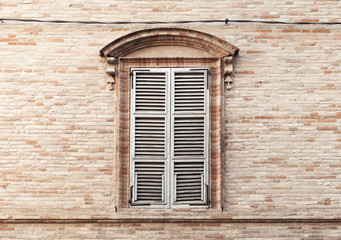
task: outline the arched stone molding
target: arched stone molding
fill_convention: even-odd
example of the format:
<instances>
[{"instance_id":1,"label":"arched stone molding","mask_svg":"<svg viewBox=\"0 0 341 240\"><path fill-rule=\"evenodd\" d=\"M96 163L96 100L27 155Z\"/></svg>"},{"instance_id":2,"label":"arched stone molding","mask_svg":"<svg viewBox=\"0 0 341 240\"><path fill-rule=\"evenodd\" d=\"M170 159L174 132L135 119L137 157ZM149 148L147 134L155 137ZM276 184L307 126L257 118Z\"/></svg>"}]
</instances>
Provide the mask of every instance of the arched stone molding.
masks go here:
<instances>
[{"instance_id":1,"label":"arched stone molding","mask_svg":"<svg viewBox=\"0 0 341 240\"><path fill-rule=\"evenodd\" d=\"M208 52L219 57L229 56L229 55L233 56L238 54L239 49L225 41L209 34L193 30L174 28L158 28L154 29L147 29L131 33L120 38L110 43L100 50L101 57L121 57L143 48L155 46L171 46L169 45L183 46L200 49Z\"/></svg>"},{"instance_id":2,"label":"arched stone molding","mask_svg":"<svg viewBox=\"0 0 341 240\"><path fill-rule=\"evenodd\" d=\"M107 58L107 73L114 78L107 81L111 86L111 91L113 88L113 84L117 81L116 74L120 64L120 59L129 57L142 58L213 58L218 58L222 61L221 68L221 72L223 73L224 81L227 85L227 89L231 88L232 79L228 76L233 72L233 57L237 55L239 51L238 48L223 40L209 34L189 29L171 28L157 28L153 29L146 29L134 32L119 38L110 43L100 50L100 56Z\"/></svg>"}]
</instances>

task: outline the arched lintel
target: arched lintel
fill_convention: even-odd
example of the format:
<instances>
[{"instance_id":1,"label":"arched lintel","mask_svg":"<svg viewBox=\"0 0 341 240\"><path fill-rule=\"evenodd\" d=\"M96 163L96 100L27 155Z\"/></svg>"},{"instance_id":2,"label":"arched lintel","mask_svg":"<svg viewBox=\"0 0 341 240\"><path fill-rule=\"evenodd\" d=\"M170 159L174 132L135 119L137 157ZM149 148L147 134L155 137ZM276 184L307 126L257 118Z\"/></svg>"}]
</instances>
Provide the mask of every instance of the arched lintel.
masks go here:
<instances>
[{"instance_id":1,"label":"arched lintel","mask_svg":"<svg viewBox=\"0 0 341 240\"><path fill-rule=\"evenodd\" d=\"M233 56L238 54L239 49L225 41L209 34L189 29L173 28L155 28L153 29L145 29L128 34L113 41L100 50L100 55L103 57L114 57L116 58L123 57L131 53L148 47L169 46L179 46L198 49L207 52L213 56L220 57Z\"/></svg>"}]
</instances>

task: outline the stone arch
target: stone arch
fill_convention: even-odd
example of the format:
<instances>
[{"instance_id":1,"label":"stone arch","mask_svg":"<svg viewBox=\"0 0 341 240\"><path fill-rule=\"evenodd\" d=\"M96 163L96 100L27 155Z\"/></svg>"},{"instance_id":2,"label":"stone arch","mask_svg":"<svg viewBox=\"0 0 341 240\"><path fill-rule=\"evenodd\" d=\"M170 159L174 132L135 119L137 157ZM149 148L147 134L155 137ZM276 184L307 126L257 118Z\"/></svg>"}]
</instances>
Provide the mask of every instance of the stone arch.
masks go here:
<instances>
[{"instance_id":1,"label":"stone arch","mask_svg":"<svg viewBox=\"0 0 341 240\"><path fill-rule=\"evenodd\" d=\"M121 37L113 41L100 50L100 56L107 58L107 73L113 78L106 81L110 85L110 89L113 90L113 85L118 80L117 75L117 71L120 67L121 59L132 58L148 61L148 59L176 59L180 62L185 59L204 59L213 58L221 60L221 73L225 83L227 83L227 88L230 89L232 81L229 75L232 73L233 69L232 61L234 56L238 55L239 49L226 41L209 34L194 30L178 28L156 28L152 29L147 29L136 31Z\"/></svg>"},{"instance_id":2,"label":"stone arch","mask_svg":"<svg viewBox=\"0 0 341 240\"><path fill-rule=\"evenodd\" d=\"M100 50L100 55L104 57L114 57L116 58L123 57L135 51L150 47L167 46L179 46L197 49L204 51L215 57L233 56L238 54L239 49L225 41L209 34L189 29L171 28L156 28L154 29L145 29L128 34L117 39L110 43Z\"/></svg>"}]
</instances>

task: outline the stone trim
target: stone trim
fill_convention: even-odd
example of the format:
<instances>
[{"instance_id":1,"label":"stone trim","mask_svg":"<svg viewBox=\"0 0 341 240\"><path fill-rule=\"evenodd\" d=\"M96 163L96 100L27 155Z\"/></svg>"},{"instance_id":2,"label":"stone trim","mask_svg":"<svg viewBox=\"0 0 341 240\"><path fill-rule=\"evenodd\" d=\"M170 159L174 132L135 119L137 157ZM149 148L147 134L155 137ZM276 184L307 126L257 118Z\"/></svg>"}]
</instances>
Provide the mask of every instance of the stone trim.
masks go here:
<instances>
[{"instance_id":1,"label":"stone trim","mask_svg":"<svg viewBox=\"0 0 341 240\"><path fill-rule=\"evenodd\" d=\"M231 83L233 83L233 81L230 75L232 74L233 70L233 58L232 56L228 56L223 58L223 66L224 78L224 82L226 86L226 89L229 90L232 88Z\"/></svg>"},{"instance_id":2,"label":"stone trim","mask_svg":"<svg viewBox=\"0 0 341 240\"><path fill-rule=\"evenodd\" d=\"M115 78L116 72L117 67L116 66L118 63L118 59L114 57L107 57L107 71L106 71L108 75L112 77L112 80L107 80L107 84L111 85L109 87L110 90L113 90L113 86L116 82Z\"/></svg>"},{"instance_id":3,"label":"stone trim","mask_svg":"<svg viewBox=\"0 0 341 240\"><path fill-rule=\"evenodd\" d=\"M228 218L213 218L205 219L201 218L199 219L187 218L189 219L183 218L135 218L120 218L114 219L110 218L95 218L55 219L0 219L0 224L121 224L144 223L150 224L167 223L181 223L204 224L209 224L238 223L252 223L250 224L259 223L269 224L278 223L320 223L341 224L341 218L332 219L318 218L303 219L301 218L289 218L291 219L279 218L272 219L260 218L261 219L253 218L238 219Z\"/></svg>"},{"instance_id":4,"label":"stone trim","mask_svg":"<svg viewBox=\"0 0 341 240\"><path fill-rule=\"evenodd\" d=\"M224 122L224 104L222 100L224 97L224 82L229 90L232 82L230 75L233 70L233 57L238 53L239 49L224 41L208 34L186 29L162 28L156 29L148 29L135 32L122 37L105 46L100 52L102 56L107 58L107 72L113 79L106 82L110 85L110 90L114 90L114 83L117 97L117 103L115 104L117 129L115 129L116 145L114 169L116 169L114 186L116 194L114 201L116 207L123 208L128 208L129 196L129 152L130 144L129 140L130 132L130 69L136 67L154 68L158 67L177 68L191 67L196 68L209 68L210 72L209 82L210 86L210 106L209 159L209 192L210 208L215 209L224 209L224 141L223 130ZM184 46L188 51L189 57L154 57L150 58L148 54L137 57L129 57L129 54L142 49L150 50L157 46ZM209 57L193 57L191 49L199 49L207 52Z\"/></svg>"},{"instance_id":5,"label":"stone trim","mask_svg":"<svg viewBox=\"0 0 341 240\"><path fill-rule=\"evenodd\" d=\"M143 48L155 46L171 46L169 45L183 46L195 48L208 52L217 57L234 56L238 54L239 50L238 48L221 39L209 34L189 29L173 28L156 28L154 29L147 29L134 32L124 36L110 43L100 50L100 56L105 57L121 57Z\"/></svg>"}]
</instances>

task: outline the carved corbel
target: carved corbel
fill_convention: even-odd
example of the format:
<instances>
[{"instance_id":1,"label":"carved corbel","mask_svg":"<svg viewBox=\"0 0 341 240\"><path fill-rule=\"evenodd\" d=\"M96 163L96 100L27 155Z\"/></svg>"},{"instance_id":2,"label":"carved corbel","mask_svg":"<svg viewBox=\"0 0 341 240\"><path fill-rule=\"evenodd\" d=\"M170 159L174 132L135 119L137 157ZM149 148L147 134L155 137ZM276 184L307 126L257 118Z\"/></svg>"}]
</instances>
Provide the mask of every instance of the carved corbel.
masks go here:
<instances>
[{"instance_id":1,"label":"carved corbel","mask_svg":"<svg viewBox=\"0 0 341 240\"><path fill-rule=\"evenodd\" d=\"M118 60L117 62L117 58L113 57L107 57L107 74L112 77L112 80L108 80L107 82L110 86L109 87L110 90L113 90L113 85L117 82L115 81L116 73L116 67Z\"/></svg>"},{"instance_id":2,"label":"carved corbel","mask_svg":"<svg viewBox=\"0 0 341 240\"><path fill-rule=\"evenodd\" d=\"M232 56L228 56L223 58L224 76L224 83L226 83L226 89L229 90L233 87L230 85L234 82L233 81L230 75L232 74L233 70L233 58Z\"/></svg>"}]
</instances>

